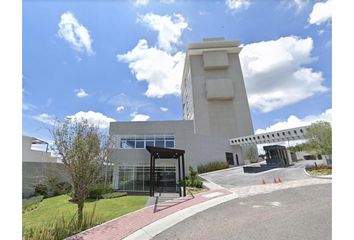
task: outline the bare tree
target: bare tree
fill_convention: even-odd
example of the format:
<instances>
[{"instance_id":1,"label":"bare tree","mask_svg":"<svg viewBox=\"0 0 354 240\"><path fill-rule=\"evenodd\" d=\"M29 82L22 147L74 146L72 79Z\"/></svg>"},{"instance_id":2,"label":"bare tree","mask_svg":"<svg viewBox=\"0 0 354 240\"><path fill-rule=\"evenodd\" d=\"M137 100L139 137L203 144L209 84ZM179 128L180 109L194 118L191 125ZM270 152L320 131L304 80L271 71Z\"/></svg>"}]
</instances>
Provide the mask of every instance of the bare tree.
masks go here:
<instances>
[{"instance_id":1,"label":"bare tree","mask_svg":"<svg viewBox=\"0 0 354 240\"><path fill-rule=\"evenodd\" d=\"M102 168L109 155L113 145L113 142L110 137L100 132L99 128L91 124L89 124L87 120L68 119L62 122L58 121L50 131L54 141L53 147L58 156L64 164L64 169L70 177L73 191L73 200L78 206L77 210L79 227L81 227L83 219L83 213L84 203L90 187L97 182L102 172Z\"/></svg>"}]
</instances>

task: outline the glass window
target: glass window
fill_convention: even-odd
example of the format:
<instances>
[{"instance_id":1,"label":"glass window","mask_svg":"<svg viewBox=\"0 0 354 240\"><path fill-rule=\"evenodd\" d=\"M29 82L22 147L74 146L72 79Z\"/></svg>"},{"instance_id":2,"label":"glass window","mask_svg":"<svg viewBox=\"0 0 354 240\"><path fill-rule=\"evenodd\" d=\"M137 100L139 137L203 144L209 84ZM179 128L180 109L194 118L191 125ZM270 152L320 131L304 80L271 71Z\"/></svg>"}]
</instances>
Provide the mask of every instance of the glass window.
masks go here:
<instances>
[{"instance_id":1,"label":"glass window","mask_svg":"<svg viewBox=\"0 0 354 240\"><path fill-rule=\"evenodd\" d=\"M146 146L144 146L144 141L143 140L141 141L136 140L136 148L138 149L142 149Z\"/></svg>"},{"instance_id":2,"label":"glass window","mask_svg":"<svg viewBox=\"0 0 354 240\"><path fill-rule=\"evenodd\" d=\"M159 147L164 148L165 147L164 144L164 140L157 140L156 138L155 143L155 147Z\"/></svg>"},{"instance_id":3,"label":"glass window","mask_svg":"<svg viewBox=\"0 0 354 240\"><path fill-rule=\"evenodd\" d=\"M128 138L127 141L127 148L131 149L134 148L135 148L135 139L131 138Z\"/></svg>"},{"instance_id":4,"label":"glass window","mask_svg":"<svg viewBox=\"0 0 354 240\"><path fill-rule=\"evenodd\" d=\"M146 146L152 146L153 148L154 144L154 141L152 140L146 140Z\"/></svg>"},{"instance_id":5,"label":"glass window","mask_svg":"<svg viewBox=\"0 0 354 240\"><path fill-rule=\"evenodd\" d=\"M174 145L174 141L166 141L166 148L174 148L175 146Z\"/></svg>"}]
</instances>

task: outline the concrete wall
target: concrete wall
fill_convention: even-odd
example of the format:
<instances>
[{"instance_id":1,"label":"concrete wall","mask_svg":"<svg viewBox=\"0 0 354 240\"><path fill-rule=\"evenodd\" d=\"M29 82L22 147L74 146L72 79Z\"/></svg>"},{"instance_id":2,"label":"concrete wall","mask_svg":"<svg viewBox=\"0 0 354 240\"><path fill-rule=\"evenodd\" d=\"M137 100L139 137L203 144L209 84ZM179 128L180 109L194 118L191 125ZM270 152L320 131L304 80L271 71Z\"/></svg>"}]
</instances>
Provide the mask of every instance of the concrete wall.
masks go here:
<instances>
[{"instance_id":1,"label":"concrete wall","mask_svg":"<svg viewBox=\"0 0 354 240\"><path fill-rule=\"evenodd\" d=\"M57 163L30 162L22 162L22 189L23 197L28 197L34 195L34 186L40 183L45 181L50 176L56 175L61 181L67 181L69 180L68 176L64 173L63 168L63 164Z\"/></svg>"},{"instance_id":2,"label":"concrete wall","mask_svg":"<svg viewBox=\"0 0 354 240\"><path fill-rule=\"evenodd\" d=\"M51 157L51 153L49 152L42 151L36 150L32 150L31 148L34 138L26 136L22 136L22 161L25 162L43 162L56 163L57 161L58 160L54 157Z\"/></svg>"},{"instance_id":3,"label":"concrete wall","mask_svg":"<svg viewBox=\"0 0 354 240\"><path fill-rule=\"evenodd\" d=\"M243 165L243 159L240 147L230 146L226 138L194 134L194 123L190 120L183 120L181 121L159 121L137 122L115 122L110 124L110 135L134 135L167 134L173 134L175 137L175 148L185 150L185 169L188 173L188 166L191 165L196 169L198 165L216 161L226 161L226 152L230 152L239 156L239 164ZM117 149L112 152L110 160L118 164L125 165L136 165L141 164L150 165L150 156L146 149ZM173 164L176 162L172 160L162 162Z\"/></svg>"},{"instance_id":4,"label":"concrete wall","mask_svg":"<svg viewBox=\"0 0 354 240\"><path fill-rule=\"evenodd\" d=\"M238 46L236 41L211 41L207 42L190 44L187 53L184 74L183 78L186 78L190 70L191 77L195 126L195 130L197 134L230 138L239 136L252 135L253 131L252 121L249 108L248 101L238 54L242 50ZM182 85L182 92L186 88ZM189 105L186 102L185 106Z\"/></svg>"}]
</instances>

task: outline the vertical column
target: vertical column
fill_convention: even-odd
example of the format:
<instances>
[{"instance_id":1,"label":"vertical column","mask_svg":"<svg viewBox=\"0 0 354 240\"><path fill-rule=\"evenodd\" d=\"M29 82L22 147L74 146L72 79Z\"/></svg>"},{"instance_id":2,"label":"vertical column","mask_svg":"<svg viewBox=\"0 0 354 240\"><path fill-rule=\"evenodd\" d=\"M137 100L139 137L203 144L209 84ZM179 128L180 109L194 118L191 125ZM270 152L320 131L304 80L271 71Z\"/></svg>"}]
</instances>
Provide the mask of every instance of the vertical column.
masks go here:
<instances>
[{"instance_id":1,"label":"vertical column","mask_svg":"<svg viewBox=\"0 0 354 240\"><path fill-rule=\"evenodd\" d=\"M152 170L152 191L153 195L151 196L154 196L155 190L155 158L153 155L152 162L153 167Z\"/></svg>"},{"instance_id":2,"label":"vertical column","mask_svg":"<svg viewBox=\"0 0 354 240\"><path fill-rule=\"evenodd\" d=\"M180 155L177 159L178 163L178 176L179 190L179 191L180 198L182 193L181 192L181 184L180 186L181 180L181 168L180 159L181 161L180 157Z\"/></svg>"},{"instance_id":3,"label":"vertical column","mask_svg":"<svg viewBox=\"0 0 354 240\"><path fill-rule=\"evenodd\" d=\"M152 162L152 158L153 158L151 153L150 158L150 196L153 196L152 187L153 186L152 183L153 182L152 179L152 169L153 167Z\"/></svg>"},{"instance_id":4,"label":"vertical column","mask_svg":"<svg viewBox=\"0 0 354 240\"><path fill-rule=\"evenodd\" d=\"M186 192L185 179L185 173L184 158L184 154L182 154L182 171L183 185L183 196L186 196Z\"/></svg>"}]
</instances>

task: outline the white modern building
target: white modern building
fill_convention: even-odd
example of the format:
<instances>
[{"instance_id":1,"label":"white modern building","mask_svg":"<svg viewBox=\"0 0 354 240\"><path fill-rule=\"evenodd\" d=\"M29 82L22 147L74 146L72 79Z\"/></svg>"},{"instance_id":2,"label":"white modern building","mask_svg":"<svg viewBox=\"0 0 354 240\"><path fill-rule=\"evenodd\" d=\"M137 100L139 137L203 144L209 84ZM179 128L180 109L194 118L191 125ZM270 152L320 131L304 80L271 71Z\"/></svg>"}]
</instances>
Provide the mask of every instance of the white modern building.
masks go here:
<instances>
[{"instance_id":1,"label":"white modern building","mask_svg":"<svg viewBox=\"0 0 354 240\"><path fill-rule=\"evenodd\" d=\"M226 41L220 38L206 39L202 42L189 44L187 49L182 81L181 91L183 106L183 120L175 121L120 122L112 122L109 129L110 135L117 139L118 145L110 157L110 161L114 163L113 180L113 189L138 192L148 192L150 185L150 156L145 147L149 146L180 149L185 150L185 171L188 172L188 167L193 166L195 170L198 165L213 162L227 161L231 165L243 165L247 155L248 149L255 145L233 145L228 141L232 138L253 135L253 128L246 91L239 58L241 49L239 41ZM177 178L176 174L178 166L174 159L157 159L156 164L156 177L159 183L170 189L176 189Z\"/></svg>"}]
</instances>

